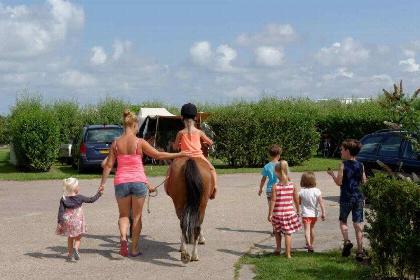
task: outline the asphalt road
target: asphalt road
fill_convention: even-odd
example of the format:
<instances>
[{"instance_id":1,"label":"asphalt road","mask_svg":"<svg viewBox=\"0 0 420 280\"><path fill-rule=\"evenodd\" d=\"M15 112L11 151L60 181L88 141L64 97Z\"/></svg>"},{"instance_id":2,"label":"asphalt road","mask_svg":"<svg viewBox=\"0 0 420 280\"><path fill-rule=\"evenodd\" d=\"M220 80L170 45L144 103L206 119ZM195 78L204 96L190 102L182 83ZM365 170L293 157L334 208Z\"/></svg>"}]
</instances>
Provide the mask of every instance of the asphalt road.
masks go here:
<instances>
[{"instance_id":1,"label":"asphalt road","mask_svg":"<svg viewBox=\"0 0 420 280\"><path fill-rule=\"evenodd\" d=\"M20 182L8 181L0 181L0 279L168 279L234 279L234 265L242 254L251 248L269 251L274 249L274 238L270 236L271 225L267 220L267 204L265 196L257 196L260 174L219 175L219 196L208 204L203 226L206 244L199 247L199 261L184 265L180 260L179 245L180 230L171 199L166 195L161 186L159 195L151 200L151 213L143 212L143 227L139 247L143 255L136 258L124 258L118 255L119 243L117 222L118 210L114 196L112 180L108 180L104 195L95 204L83 204L88 230L83 237L80 251L81 261L66 262L67 238L54 235L62 186L61 180ZM317 238L315 242L315 251L337 248L342 244L338 224L338 202L339 190L325 172L316 173L318 185L323 194L327 210L327 221L316 224ZM98 174L98 180L82 180L80 193L87 196L94 195L100 182ZM302 232L292 236L294 250L304 250L304 238ZM292 179L298 186L301 173L292 173ZM163 177L154 177L149 180L156 185L163 181ZM354 232L350 229L350 239L355 241Z\"/></svg>"}]
</instances>

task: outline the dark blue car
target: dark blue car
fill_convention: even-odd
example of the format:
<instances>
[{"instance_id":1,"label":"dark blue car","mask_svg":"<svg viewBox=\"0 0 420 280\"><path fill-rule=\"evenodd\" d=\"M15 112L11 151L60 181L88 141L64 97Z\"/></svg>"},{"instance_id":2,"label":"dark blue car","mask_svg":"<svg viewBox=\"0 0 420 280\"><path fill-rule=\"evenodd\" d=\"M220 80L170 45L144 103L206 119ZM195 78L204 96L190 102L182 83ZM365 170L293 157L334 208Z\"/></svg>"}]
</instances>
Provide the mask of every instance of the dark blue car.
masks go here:
<instances>
[{"instance_id":1,"label":"dark blue car","mask_svg":"<svg viewBox=\"0 0 420 280\"><path fill-rule=\"evenodd\" d=\"M367 176L373 176L374 173L384 169L378 165L377 160L380 160L394 171L401 172L407 176L411 176L413 172L418 176L420 176L420 155L418 152L414 152L411 146L413 145L397 134L405 132L399 132L386 130L382 130L372 134L367 135L361 139L362 148L356 158L364 164L365 170ZM417 135L412 135L412 137L417 137Z\"/></svg>"},{"instance_id":2,"label":"dark blue car","mask_svg":"<svg viewBox=\"0 0 420 280\"><path fill-rule=\"evenodd\" d=\"M73 165L81 174L86 168L95 167L100 167L103 160L108 156L110 147L113 141L118 138L123 134L123 127L119 125L89 125L84 127L73 142L72 149L72 157Z\"/></svg>"}]
</instances>

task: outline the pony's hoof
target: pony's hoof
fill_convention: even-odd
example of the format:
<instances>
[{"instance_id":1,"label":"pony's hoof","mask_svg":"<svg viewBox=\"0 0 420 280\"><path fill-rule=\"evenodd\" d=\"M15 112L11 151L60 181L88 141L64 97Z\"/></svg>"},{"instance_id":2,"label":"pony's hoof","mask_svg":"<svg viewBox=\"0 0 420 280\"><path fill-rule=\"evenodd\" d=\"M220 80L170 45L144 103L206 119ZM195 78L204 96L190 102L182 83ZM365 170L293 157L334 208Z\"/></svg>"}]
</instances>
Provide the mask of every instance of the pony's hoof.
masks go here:
<instances>
[{"instance_id":1,"label":"pony's hoof","mask_svg":"<svg viewBox=\"0 0 420 280\"><path fill-rule=\"evenodd\" d=\"M185 264L187 264L191 259L190 254L186 251L182 251L181 254L181 261Z\"/></svg>"},{"instance_id":2,"label":"pony's hoof","mask_svg":"<svg viewBox=\"0 0 420 280\"><path fill-rule=\"evenodd\" d=\"M201 238L203 239L199 239L198 244L203 245L207 242L206 241L205 238Z\"/></svg>"},{"instance_id":3,"label":"pony's hoof","mask_svg":"<svg viewBox=\"0 0 420 280\"><path fill-rule=\"evenodd\" d=\"M191 261L198 261L199 260L197 255L191 257Z\"/></svg>"}]
</instances>

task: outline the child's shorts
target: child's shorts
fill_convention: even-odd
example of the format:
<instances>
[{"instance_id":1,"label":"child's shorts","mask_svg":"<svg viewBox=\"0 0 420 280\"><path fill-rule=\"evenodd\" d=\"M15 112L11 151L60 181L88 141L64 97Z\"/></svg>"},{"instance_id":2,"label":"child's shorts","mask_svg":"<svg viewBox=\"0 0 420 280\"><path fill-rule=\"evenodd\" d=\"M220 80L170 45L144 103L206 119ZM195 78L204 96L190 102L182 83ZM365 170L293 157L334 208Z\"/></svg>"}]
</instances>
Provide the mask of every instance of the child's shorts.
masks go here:
<instances>
[{"instance_id":1,"label":"child's shorts","mask_svg":"<svg viewBox=\"0 0 420 280\"><path fill-rule=\"evenodd\" d=\"M269 193L267 193L267 201L269 205L271 201L271 192Z\"/></svg>"},{"instance_id":2,"label":"child's shorts","mask_svg":"<svg viewBox=\"0 0 420 280\"><path fill-rule=\"evenodd\" d=\"M302 223L304 224L308 224L315 225L315 224L317 221L317 217L302 217Z\"/></svg>"},{"instance_id":3,"label":"child's shorts","mask_svg":"<svg viewBox=\"0 0 420 280\"><path fill-rule=\"evenodd\" d=\"M352 221L355 223L362 223L363 221L363 204L362 200L357 202L340 202L340 207L339 220L345 223L347 223L347 219L351 211L352 213Z\"/></svg>"}]
</instances>

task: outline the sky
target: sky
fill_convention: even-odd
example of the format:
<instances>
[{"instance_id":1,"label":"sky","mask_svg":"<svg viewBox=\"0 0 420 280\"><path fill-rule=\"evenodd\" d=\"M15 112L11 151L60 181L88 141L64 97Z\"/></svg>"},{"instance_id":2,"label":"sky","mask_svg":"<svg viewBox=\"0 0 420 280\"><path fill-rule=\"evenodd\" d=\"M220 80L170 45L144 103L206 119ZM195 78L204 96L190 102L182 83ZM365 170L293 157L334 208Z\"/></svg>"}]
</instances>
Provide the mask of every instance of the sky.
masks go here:
<instances>
[{"instance_id":1,"label":"sky","mask_svg":"<svg viewBox=\"0 0 420 280\"><path fill-rule=\"evenodd\" d=\"M374 97L402 79L408 94L420 87L420 27L420 1L357 0L353 1L299 0L290 1L242 0L223 1L201 0L178 1L174 0L70 0L44 0L22 1L0 0L0 114L8 114L17 97L24 91L42 93L47 101L55 99L75 99L82 104L94 103L107 96L120 97L134 104L157 99L169 105L181 105L186 102L223 104L238 99L255 100L264 95L299 98L306 97L314 100L325 98Z\"/></svg>"}]
</instances>

